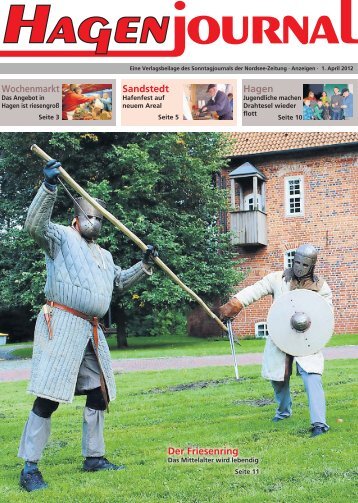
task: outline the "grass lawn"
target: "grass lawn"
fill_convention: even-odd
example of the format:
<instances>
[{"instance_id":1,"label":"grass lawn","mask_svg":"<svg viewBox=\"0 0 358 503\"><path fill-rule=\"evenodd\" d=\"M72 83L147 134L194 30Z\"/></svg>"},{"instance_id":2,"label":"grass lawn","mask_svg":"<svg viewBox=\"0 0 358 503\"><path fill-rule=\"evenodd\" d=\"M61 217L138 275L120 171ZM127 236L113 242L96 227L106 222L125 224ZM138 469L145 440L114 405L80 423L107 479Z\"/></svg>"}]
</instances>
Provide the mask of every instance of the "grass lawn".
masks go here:
<instances>
[{"instance_id":1,"label":"grass lawn","mask_svg":"<svg viewBox=\"0 0 358 503\"><path fill-rule=\"evenodd\" d=\"M32 343L31 346L30 346L23 348L15 349L15 350L11 352L12 357L16 358L17 359L22 359L31 358L32 356Z\"/></svg>"},{"instance_id":2,"label":"grass lawn","mask_svg":"<svg viewBox=\"0 0 358 503\"><path fill-rule=\"evenodd\" d=\"M11 349L15 348L21 344L21 345L28 346L32 346L32 342L22 342L20 343L7 343L6 345L2 345L1 344L0 349Z\"/></svg>"},{"instance_id":3,"label":"grass lawn","mask_svg":"<svg viewBox=\"0 0 358 503\"><path fill-rule=\"evenodd\" d=\"M354 440L357 436L357 409L354 398L357 387L356 361L352 360L326 361L324 384L327 398L329 433L314 439L309 439L309 421L307 401L300 378L293 376L292 381L294 416L279 424L271 422L275 407L270 383L261 379L259 366L242 367L242 381L236 382L232 377L232 368L228 367L123 374L117 377L118 397L106 418L106 441L108 457L115 462L127 464L125 471L90 474L81 472L80 446L83 397L76 398L73 404L60 407L53 417L52 435L41 465L43 474L50 488L41 493L26 494L18 489L18 478L22 463L16 456L19 439L33 399L25 393L26 383L0 383L1 403L0 416L1 424L0 435L1 441L0 502L23 503L29 501L104 503L155 503L163 501L171 503L233 503L248 502L337 503L355 501L354 486L356 451ZM260 463L169 463L167 453L168 446L185 449L190 445L205 448L240 448L239 458L257 458ZM235 474L238 469L251 470L249 474ZM340 417L344 422L335 422Z\"/></svg>"},{"instance_id":4,"label":"grass lawn","mask_svg":"<svg viewBox=\"0 0 358 503\"><path fill-rule=\"evenodd\" d=\"M107 338L111 351L112 359L129 358L143 358L185 356L200 356L230 354L230 346L228 340L206 339L201 339L184 335L174 335L165 337L164 336L152 337L133 337L128 339L129 348L119 350L116 348L116 341L114 336ZM238 354L243 353L262 352L265 344L265 340L255 339L247 339L240 342L241 346L237 345L236 350ZM334 335L327 346L353 345L358 344L358 334L343 334L341 335ZM31 358L32 352L32 347L15 350L12 355L19 358Z\"/></svg>"}]
</instances>

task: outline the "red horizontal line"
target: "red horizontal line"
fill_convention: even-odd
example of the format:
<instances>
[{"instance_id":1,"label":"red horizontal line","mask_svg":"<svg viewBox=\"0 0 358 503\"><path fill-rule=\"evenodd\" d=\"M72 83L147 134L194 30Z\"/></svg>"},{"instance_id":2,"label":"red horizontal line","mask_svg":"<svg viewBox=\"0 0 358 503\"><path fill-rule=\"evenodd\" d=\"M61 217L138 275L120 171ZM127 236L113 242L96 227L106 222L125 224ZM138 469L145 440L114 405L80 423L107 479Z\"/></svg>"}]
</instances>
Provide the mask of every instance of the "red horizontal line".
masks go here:
<instances>
[{"instance_id":1,"label":"red horizontal line","mask_svg":"<svg viewBox=\"0 0 358 503\"><path fill-rule=\"evenodd\" d=\"M170 57L183 55L183 51L176 48L175 49L166 51L109 51L105 54L99 54L94 51L27 51L23 50L17 51L0 51L0 57L63 57L115 57Z\"/></svg>"}]
</instances>

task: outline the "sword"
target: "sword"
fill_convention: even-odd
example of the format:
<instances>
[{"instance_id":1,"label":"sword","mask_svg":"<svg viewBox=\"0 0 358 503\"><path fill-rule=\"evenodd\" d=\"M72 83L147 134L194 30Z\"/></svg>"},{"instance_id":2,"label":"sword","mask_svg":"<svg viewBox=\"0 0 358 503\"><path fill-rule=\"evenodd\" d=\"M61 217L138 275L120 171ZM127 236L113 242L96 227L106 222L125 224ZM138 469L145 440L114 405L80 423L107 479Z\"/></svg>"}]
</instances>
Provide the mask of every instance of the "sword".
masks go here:
<instances>
[{"instance_id":1,"label":"sword","mask_svg":"<svg viewBox=\"0 0 358 503\"><path fill-rule=\"evenodd\" d=\"M239 380L239 376L237 360L236 355L234 337L232 327L232 323L231 319L227 319L226 322L227 331L230 343L232 356L233 358L236 380Z\"/></svg>"}]
</instances>

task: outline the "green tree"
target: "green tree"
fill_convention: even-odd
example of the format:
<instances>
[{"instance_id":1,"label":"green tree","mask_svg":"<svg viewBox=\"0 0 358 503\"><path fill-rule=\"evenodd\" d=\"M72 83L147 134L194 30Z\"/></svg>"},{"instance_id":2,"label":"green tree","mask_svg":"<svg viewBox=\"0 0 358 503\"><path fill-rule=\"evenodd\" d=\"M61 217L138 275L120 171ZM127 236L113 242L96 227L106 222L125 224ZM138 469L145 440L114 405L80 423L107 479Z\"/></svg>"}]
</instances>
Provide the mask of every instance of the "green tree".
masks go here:
<instances>
[{"instance_id":1,"label":"green tree","mask_svg":"<svg viewBox=\"0 0 358 503\"><path fill-rule=\"evenodd\" d=\"M0 169L1 197L0 201L1 269L0 287L3 293L0 303L0 310L5 311L15 307L30 307L34 314L43 302L43 288L45 276L43 254L33 246L33 242L22 230L26 210L42 180L42 163L29 152L29 146L36 142L53 157L61 160L66 170L94 196L106 200L109 210L146 243L156 243L163 261L209 304L217 297L225 298L242 277L238 269L234 267L230 236L217 225L219 211L227 208L227 193L214 187L213 178L224 164L222 135L210 133L1 133L0 138L1 158ZM162 328L180 312L185 312L191 302L187 295L161 271L156 271L152 277L135 286L129 294L122 295L115 290L113 301L113 313L119 329L118 339L121 344L125 343L124 326L130 333L144 331L152 335ZM107 223L99 242L102 246L110 250L116 263L126 268L141 258L141 253L133 243ZM61 187L52 220L65 223L71 220L71 203Z\"/></svg>"}]
</instances>

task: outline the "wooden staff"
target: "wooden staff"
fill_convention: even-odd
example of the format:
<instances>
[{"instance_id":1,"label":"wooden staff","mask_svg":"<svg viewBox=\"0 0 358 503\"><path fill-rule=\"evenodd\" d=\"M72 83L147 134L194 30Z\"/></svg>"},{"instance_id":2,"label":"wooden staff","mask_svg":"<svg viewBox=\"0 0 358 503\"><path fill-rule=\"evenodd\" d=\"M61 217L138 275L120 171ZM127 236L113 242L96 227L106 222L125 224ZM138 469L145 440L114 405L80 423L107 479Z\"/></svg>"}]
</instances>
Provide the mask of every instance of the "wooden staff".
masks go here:
<instances>
[{"instance_id":1,"label":"wooden staff","mask_svg":"<svg viewBox=\"0 0 358 503\"><path fill-rule=\"evenodd\" d=\"M61 176L72 188L86 200L113 225L130 239L144 252L147 250L147 245L100 204L85 191L65 170L62 166L59 169ZM201 298L193 291L183 283L159 257L153 257L153 261L177 284L206 311L208 315L218 323L222 330L228 333L228 329L224 323L215 315ZM31 146L31 151L47 162L53 159L39 147L35 144Z\"/></svg>"}]
</instances>

